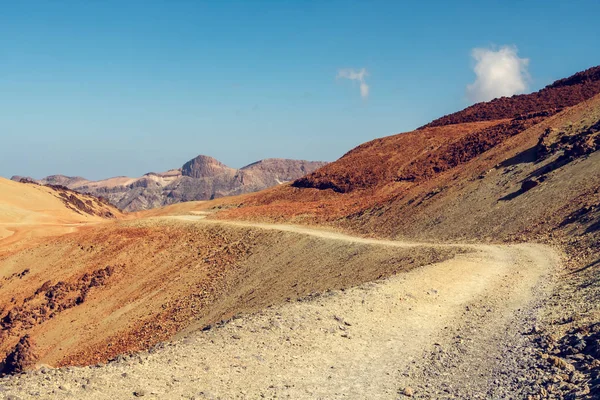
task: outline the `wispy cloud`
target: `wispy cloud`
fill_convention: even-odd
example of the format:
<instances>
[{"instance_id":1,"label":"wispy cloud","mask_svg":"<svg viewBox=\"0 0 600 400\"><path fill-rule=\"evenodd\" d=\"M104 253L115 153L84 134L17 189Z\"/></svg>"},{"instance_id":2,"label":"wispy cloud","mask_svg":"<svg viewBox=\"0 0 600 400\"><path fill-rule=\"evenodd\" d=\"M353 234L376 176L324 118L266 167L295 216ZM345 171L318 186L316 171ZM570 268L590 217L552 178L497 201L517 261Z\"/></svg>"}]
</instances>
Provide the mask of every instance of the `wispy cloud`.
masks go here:
<instances>
[{"instance_id":1,"label":"wispy cloud","mask_svg":"<svg viewBox=\"0 0 600 400\"><path fill-rule=\"evenodd\" d=\"M337 75L337 79L341 78L350 80L355 81L359 83L361 97L364 99L368 98L370 89L369 85L365 82L365 78L369 75L365 68L359 70L349 69L340 69Z\"/></svg>"},{"instance_id":2,"label":"wispy cloud","mask_svg":"<svg viewBox=\"0 0 600 400\"><path fill-rule=\"evenodd\" d=\"M480 48L476 48L472 50L471 54L475 61L474 71L476 75L475 82L467 86L467 97L473 102L488 101L495 98L523 93L527 90L529 78L528 69L529 59L517 57L518 50L516 46L503 46L498 49Z\"/></svg>"}]
</instances>

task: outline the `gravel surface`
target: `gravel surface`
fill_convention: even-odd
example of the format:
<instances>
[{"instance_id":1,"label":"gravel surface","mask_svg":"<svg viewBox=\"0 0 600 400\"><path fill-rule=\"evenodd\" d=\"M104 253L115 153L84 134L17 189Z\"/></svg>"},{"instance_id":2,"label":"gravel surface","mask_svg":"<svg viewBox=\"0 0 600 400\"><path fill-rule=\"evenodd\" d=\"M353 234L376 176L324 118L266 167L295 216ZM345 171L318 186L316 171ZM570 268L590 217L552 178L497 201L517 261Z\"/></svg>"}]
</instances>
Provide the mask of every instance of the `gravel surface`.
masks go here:
<instances>
[{"instance_id":1,"label":"gravel surface","mask_svg":"<svg viewBox=\"0 0 600 400\"><path fill-rule=\"evenodd\" d=\"M482 244L474 253L460 254L454 259L413 270L382 281L293 301L192 333L178 341L161 345L151 351L124 356L105 365L79 368L72 367L60 369L47 368L1 379L0 392L5 398L107 399L150 398L164 399L297 398L315 399L346 398L362 399L367 398L526 398L542 389L530 385L535 373L536 335L525 335L535 321L537 308L552 286L552 273L558 264L558 257L550 248L538 245L495 246Z\"/></svg>"}]
</instances>

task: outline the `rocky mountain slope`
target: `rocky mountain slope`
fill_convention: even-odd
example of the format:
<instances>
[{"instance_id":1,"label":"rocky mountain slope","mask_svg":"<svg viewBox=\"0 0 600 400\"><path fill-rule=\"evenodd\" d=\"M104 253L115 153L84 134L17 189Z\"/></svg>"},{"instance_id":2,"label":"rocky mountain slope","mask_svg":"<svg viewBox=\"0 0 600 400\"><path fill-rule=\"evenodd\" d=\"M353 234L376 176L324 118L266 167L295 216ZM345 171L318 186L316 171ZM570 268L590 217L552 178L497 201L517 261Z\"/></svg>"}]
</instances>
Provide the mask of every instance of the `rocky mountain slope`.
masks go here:
<instances>
[{"instance_id":1,"label":"rocky mountain slope","mask_svg":"<svg viewBox=\"0 0 600 400\"><path fill-rule=\"evenodd\" d=\"M437 241L509 242L535 241L550 244L564 251L564 269L555 275L555 286L538 313L538 324L520 334L530 336L531 365L536 365L536 378L520 377L523 387L536 388L532 398L598 398L600 394L600 353L596 342L600 328L600 167L600 68L596 67L557 82L537 93L483 103L436 121L416 131L375 140L357 147L340 159L288 186L271 189L228 204L217 216L224 219L234 218L261 221L294 221L298 223L331 226L369 236Z\"/></svg>"},{"instance_id":2,"label":"rocky mountain slope","mask_svg":"<svg viewBox=\"0 0 600 400\"><path fill-rule=\"evenodd\" d=\"M341 397L380 390L380 397L461 398L597 398L600 394L600 354L597 343L600 317L600 93L597 67L556 83L537 93L479 104L415 131L374 140L352 150L339 160L292 182L252 194L203 202L188 202L130 215L127 219L78 228L70 234L25 241L18 250L0 243L0 352L5 373L51 366L90 365L117 357L117 361L101 368L46 370L0 382L10 395L102 398L105 387L114 397L163 396L250 398L271 394L296 398ZM202 157L177 170L146 177L150 181L229 180L233 172L218 161ZM329 290L347 288L395 275L399 276L378 295L358 287L347 296L331 297ZM184 336L183 344L154 347L158 342ZM249 172L281 168L268 163L245 168ZM126 177L113 180L113 188L129 184ZM150 352L123 357L117 355L151 348ZM216 356L200 358L197 353L207 348ZM259 313L239 319L239 313ZM47 378L56 375L59 386Z\"/></svg>"},{"instance_id":3,"label":"rocky mountain slope","mask_svg":"<svg viewBox=\"0 0 600 400\"><path fill-rule=\"evenodd\" d=\"M299 222L332 225L364 234L397 238L404 237L493 240L514 238L524 231L546 232L560 227L563 220L593 199L600 177L597 171L600 67L595 67L566 79L560 80L536 93L495 100L473 106L415 131L373 140L350 151L340 159L287 185L245 197L241 202L228 204L229 209L220 213L223 218L239 218L278 221L290 218ZM508 114L499 104L511 104ZM514 116L514 109L525 113ZM498 111L486 114L485 109ZM520 212L528 218L518 218ZM473 114L471 110L485 110Z\"/></svg>"},{"instance_id":4,"label":"rocky mountain slope","mask_svg":"<svg viewBox=\"0 0 600 400\"><path fill-rule=\"evenodd\" d=\"M60 185L82 193L86 193L105 198L120 209L126 211L138 211L186 201L205 200L257 191L294 180L323 166L326 163L284 159L265 159L239 169L230 168L211 157L201 155L186 163L180 168L161 173L149 173L139 178L118 177L97 181L90 181L80 177L71 177L60 175L54 175L35 181L42 184ZM13 180L32 179L14 175Z\"/></svg>"}]
</instances>

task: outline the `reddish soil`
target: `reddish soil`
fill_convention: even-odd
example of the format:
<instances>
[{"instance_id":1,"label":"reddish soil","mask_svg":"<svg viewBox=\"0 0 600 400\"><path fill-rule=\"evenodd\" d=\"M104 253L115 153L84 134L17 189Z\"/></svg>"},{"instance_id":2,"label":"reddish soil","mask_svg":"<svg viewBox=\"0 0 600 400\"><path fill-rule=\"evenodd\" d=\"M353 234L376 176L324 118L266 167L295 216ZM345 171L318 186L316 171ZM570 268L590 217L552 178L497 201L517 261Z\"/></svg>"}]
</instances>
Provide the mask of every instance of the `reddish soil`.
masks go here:
<instances>
[{"instance_id":1,"label":"reddish soil","mask_svg":"<svg viewBox=\"0 0 600 400\"><path fill-rule=\"evenodd\" d=\"M548 118L543 114L506 120L451 125L424 129L371 141L352 150L339 160L324 167L289 186L281 187L225 203L216 218L229 218L329 225L366 235L400 238L494 240L512 240L537 234L558 236L562 221L579 209L587 209L587 200L597 192L600 185L600 165L596 162L598 145L598 121L600 117L600 95ZM591 219L581 233L588 236L579 240L581 249L592 247L597 229ZM588 193L580 199L580 193Z\"/></svg>"},{"instance_id":2,"label":"reddish soil","mask_svg":"<svg viewBox=\"0 0 600 400\"><path fill-rule=\"evenodd\" d=\"M534 93L500 98L487 102L476 104L456 113L439 118L423 127L431 127L479 121L486 121L513 118L533 113L545 112L550 115L589 99L600 93L600 65L578 73L568 78L559 80L539 91Z\"/></svg>"},{"instance_id":3,"label":"reddish soil","mask_svg":"<svg viewBox=\"0 0 600 400\"><path fill-rule=\"evenodd\" d=\"M357 147L349 152L336 162L329 164L310 174L294 182L291 186L299 188L331 189L336 192L345 193L363 189L372 189L389 184L398 180L398 172L409 166L412 160L420 156L428 156L431 152L443 149L449 143L455 142L472 133L484 130L500 123L500 121L458 125L450 127L427 129L373 140Z\"/></svg>"},{"instance_id":4,"label":"reddish soil","mask_svg":"<svg viewBox=\"0 0 600 400\"><path fill-rule=\"evenodd\" d=\"M145 224L122 225L105 224L80 228L78 232L60 237L39 239L26 248L0 255L0 261L6 274L0 285L0 352L10 355L23 353L24 337L35 338L35 344L27 344L41 361L54 365L91 364L109 359L121 353L146 348L169 337L188 324L190 319L218 294L224 292L225 279L241 256L246 257L251 240L251 236L226 235L220 230L185 229L171 225L156 226L149 221ZM6 365L14 372L22 367Z\"/></svg>"}]
</instances>

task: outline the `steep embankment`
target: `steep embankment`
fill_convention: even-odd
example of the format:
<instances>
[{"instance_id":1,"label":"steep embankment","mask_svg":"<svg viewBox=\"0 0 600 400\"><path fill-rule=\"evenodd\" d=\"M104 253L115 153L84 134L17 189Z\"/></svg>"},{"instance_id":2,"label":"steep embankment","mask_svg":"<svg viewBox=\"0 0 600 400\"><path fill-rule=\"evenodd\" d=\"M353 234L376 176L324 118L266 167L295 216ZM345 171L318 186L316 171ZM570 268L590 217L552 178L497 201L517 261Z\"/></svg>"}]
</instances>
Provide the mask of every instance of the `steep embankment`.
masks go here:
<instances>
[{"instance_id":1,"label":"steep embankment","mask_svg":"<svg viewBox=\"0 0 600 400\"><path fill-rule=\"evenodd\" d=\"M34 247L0 256L3 280L0 290L0 302L3 306L0 315L0 351L8 361L4 372L29 368L41 363L55 366L89 364L107 360L121 353L145 349L192 325L203 327L242 312L249 312L293 298L332 289L349 287L450 257L461 249L424 246L388 246L384 244L356 242L279 229L151 218L88 227L70 235L45 240Z\"/></svg>"},{"instance_id":2,"label":"steep embankment","mask_svg":"<svg viewBox=\"0 0 600 400\"><path fill-rule=\"evenodd\" d=\"M106 366L42 371L17 376L1 383L7 393L24 397L81 398L91 399L143 397L160 398L349 398L397 398L403 394L425 398L456 396L463 398L522 398L539 394L539 388L519 386L511 381L537 375L523 356L531 351L522 345L520 332L530 317L530 304L545 293L540 285L557 262L556 255L543 246L528 245L512 246L475 245L472 252L444 262L413 270L390 279L342 291L335 291L268 308L255 315L236 317L230 323L186 334L183 340L159 346L151 351L122 357ZM332 238L332 244L358 249L358 244L367 243L388 254L389 247L405 247L404 243L361 239L305 228L262 225L260 229L295 231L307 237ZM265 276L246 277L246 289L236 291L229 299L234 299L248 289L262 287L255 281ZM295 273L300 264L289 265L288 273ZM281 263L293 262L284 251ZM312 248L311 255L320 257L320 248ZM295 279L305 274L300 273L291 282L292 286L303 285ZM255 298L267 295L259 290L251 293ZM503 347L510 340L512 352L505 351ZM195 222L193 217L180 217Z\"/></svg>"},{"instance_id":3,"label":"steep embankment","mask_svg":"<svg viewBox=\"0 0 600 400\"><path fill-rule=\"evenodd\" d=\"M593 233L593 218L573 219L574 214L585 214L594 211L593 205L598 195L597 190L600 185L600 142L598 133L600 129L600 95L590 100L547 119L535 126L507 139L500 144L458 168L454 168L425 181L411 190L397 195L382 204L351 216L350 225L365 232L376 231L392 236L425 237L452 240L462 239L499 240L519 239L530 240L540 235L563 232L569 221L584 230L591 228L588 233ZM591 206L589 210L581 209Z\"/></svg>"}]
</instances>

